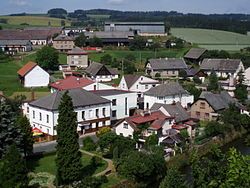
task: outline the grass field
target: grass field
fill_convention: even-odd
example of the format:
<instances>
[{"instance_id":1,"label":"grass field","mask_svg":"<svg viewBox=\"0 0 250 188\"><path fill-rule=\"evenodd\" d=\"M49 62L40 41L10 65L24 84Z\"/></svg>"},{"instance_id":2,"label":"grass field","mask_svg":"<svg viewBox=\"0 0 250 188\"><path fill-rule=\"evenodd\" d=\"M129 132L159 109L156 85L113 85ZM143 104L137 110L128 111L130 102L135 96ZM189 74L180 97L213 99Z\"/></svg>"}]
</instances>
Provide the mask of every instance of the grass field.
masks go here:
<instances>
[{"instance_id":1,"label":"grass field","mask_svg":"<svg viewBox=\"0 0 250 188\"><path fill-rule=\"evenodd\" d=\"M7 19L8 24L1 24L2 26L6 28L7 27L13 27L20 26L20 24L25 23L29 24L29 26L48 26L49 21L52 27L53 26L61 26L61 20L63 19L54 18L43 16L0 16L0 19ZM70 21L66 20L65 19L66 26L70 26Z\"/></svg>"},{"instance_id":2,"label":"grass field","mask_svg":"<svg viewBox=\"0 0 250 188\"><path fill-rule=\"evenodd\" d=\"M231 32L215 30L205 29L182 28L172 28L171 31L172 35L183 39L194 44L198 44L200 47L204 47L208 49L228 50L229 51L237 51L245 47L250 46L250 36L245 35Z\"/></svg>"}]
</instances>

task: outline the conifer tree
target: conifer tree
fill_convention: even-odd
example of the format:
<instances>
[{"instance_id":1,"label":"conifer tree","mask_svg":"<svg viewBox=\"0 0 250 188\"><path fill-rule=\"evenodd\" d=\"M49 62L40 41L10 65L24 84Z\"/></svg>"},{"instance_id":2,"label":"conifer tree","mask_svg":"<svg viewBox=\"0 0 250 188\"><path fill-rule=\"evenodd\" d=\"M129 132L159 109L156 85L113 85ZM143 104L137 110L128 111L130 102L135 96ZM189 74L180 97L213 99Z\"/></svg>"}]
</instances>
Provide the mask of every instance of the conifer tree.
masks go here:
<instances>
[{"instance_id":1,"label":"conifer tree","mask_svg":"<svg viewBox=\"0 0 250 188\"><path fill-rule=\"evenodd\" d=\"M0 170L0 187L3 188L12 188L16 187L20 188L24 188L28 187L28 179L27 174L28 172L26 167L25 162L18 150L15 144L12 144L8 149L2 160Z\"/></svg>"},{"instance_id":2,"label":"conifer tree","mask_svg":"<svg viewBox=\"0 0 250 188\"><path fill-rule=\"evenodd\" d=\"M218 78L215 72L214 71L210 74L209 79L209 83L208 88L207 86L208 91L218 91L219 89Z\"/></svg>"},{"instance_id":3,"label":"conifer tree","mask_svg":"<svg viewBox=\"0 0 250 188\"><path fill-rule=\"evenodd\" d=\"M32 131L32 129L30 125L29 121L26 116L20 116L17 121L17 124L21 130L22 136L21 148L25 156L25 157L33 152L33 145L34 141Z\"/></svg>"},{"instance_id":4,"label":"conifer tree","mask_svg":"<svg viewBox=\"0 0 250 188\"><path fill-rule=\"evenodd\" d=\"M79 137L77 133L77 119L76 114L74 111L72 100L67 91L63 94L59 108L59 113L57 129L57 156L56 161L57 173L56 175L57 185L67 185L72 183L75 181L82 179L81 175L82 167L81 158L81 154L79 150L79 146L78 139Z\"/></svg>"}]
</instances>

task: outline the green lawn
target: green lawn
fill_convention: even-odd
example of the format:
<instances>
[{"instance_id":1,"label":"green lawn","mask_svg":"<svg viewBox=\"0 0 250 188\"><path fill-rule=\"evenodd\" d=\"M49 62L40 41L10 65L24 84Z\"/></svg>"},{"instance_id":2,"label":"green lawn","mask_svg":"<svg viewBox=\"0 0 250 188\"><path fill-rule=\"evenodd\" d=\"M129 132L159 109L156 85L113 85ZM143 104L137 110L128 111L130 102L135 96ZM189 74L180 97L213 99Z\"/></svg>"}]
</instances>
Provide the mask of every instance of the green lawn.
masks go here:
<instances>
[{"instance_id":1,"label":"green lawn","mask_svg":"<svg viewBox=\"0 0 250 188\"><path fill-rule=\"evenodd\" d=\"M55 162L56 156L55 154L51 154L40 158L32 159L28 161L27 165L29 170L35 172L35 173L44 172L51 173L49 174L55 175L56 173L56 164ZM92 157L88 155L84 154L82 156L82 161L83 167L89 168L88 167L88 165L90 165ZM94 174L101 172L107 168L107 162L102 160L102 163L97 167L93 173Z\"/></svg>"},{"instance_id":2,"label":"green lawn","mask_svg":"<svg viewBox=\"0 0 250 188\"><path fill-rule=\"evenodd\" d=\"M245 47L250 46L250 36L245 35L226 31L207 29L182 28L172 28L171 31L172 35L183 39L187 41L192 43L197 44L202 47L204 47L208 49L213 49L233 51L237 51Z\"/></svg>"}]
</instances>

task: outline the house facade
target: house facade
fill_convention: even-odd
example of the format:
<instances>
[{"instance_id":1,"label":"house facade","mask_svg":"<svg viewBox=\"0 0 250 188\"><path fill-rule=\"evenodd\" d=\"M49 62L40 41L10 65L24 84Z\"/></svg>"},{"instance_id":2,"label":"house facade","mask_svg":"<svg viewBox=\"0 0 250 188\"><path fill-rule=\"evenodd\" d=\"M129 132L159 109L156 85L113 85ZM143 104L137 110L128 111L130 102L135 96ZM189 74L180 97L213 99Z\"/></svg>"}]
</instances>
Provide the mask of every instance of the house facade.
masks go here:
<instances>
[{"instance_id":1,"label":"house facade","mask_svg":"<svg viewBox=\"0 0 250 188\"><path fill-rule=\"evenodd\" d=\"M19 69L17 73L18 73L21 84L25 85L23 86L26 87L45 87L49 85L50 80L50 76L48 73L35 63L33 62L28 62L28 63L24 65L21 69Z\"/></svg>"},{"instance_id":2,"label":"house facade","mask_svg":"<svg viewBox=\"0 0 250 188\"><path fill-rule=\"evenodd\" d=\"M77 131L79 134L83 134L86 132L92 132L98 130L98 128L105 126L110 126L110 101L106 99L100 97L90 92L85 91L81 89L75 89L73 90L69 90L69 95L72 99L74 110L77 115L77 123L78 121ZM38 128L43 132L51 136L57 135L56 129L59 112L58 111L58 107L60 103L62 95L66 91L58 91L50 95L39 99L32 102L28 104L26 112L28 113L26 115L29 119L30 123L33 128Z\"/></svg>"},{"instance_id":3,"label":"house facade","mask_svg":"<svg viewBox=\"0 0 250 188\"><path fill-rule=\"evenodd\" d=\"M53 39L53 47L59 51L62 52L67 52L73 49L74 47L74 39L75 38L64 35L61 35L57 36L57 37Z\"/></svg>"},{"instance_id":4,"label":"house facade","mask_svg":"<svg viewBox=\"0 0 250 188\"><path fill-rule=\"evenodd\" d=\"M188 68L183 58L180 59L176 58L162 58L158 59L149 59L149 61L146 66L146 74L147 74L153 77L160 77L164 78L173 77L179 77L179 75L180 71L184 71Z\"/></svg>"},{"instance_id":5,"label":"house facade","mask_svg":"<svg viewBox=\"0 0 250 188\"><path fill-rule=\"evenodd\" d=\"M101 97L111 101L111 121L114 121L122 119L130 116L133 115L134 112L137 107L137 94L133 92L124 91L120 90L112 89L114 90L97 90L92 92L95 94L96 94Z\"/></svg>"},{"instance_id":6,"label":"house facade","mask_svg":"<svg viewBox=\"0 0 250 188\"><path fill-rule=\"evenodd\" d=\"M186 108L193 103L195 97L185 90L183 88L180 84L172 82L173 83L162 84L151 89L144 93L144 109L149 109L155 104L153 103L167 104L171 104L175 103L180 102L183 107Z\"/></svg>"},{"instance_id":7,"label":"house facade","mask_svg":"<svg viewBox=\"0 0 250 188\"><path fill-rule=\"evenodd\" d=\"M32 51L32 43L28 40L0 40L0 50L5 53L10 55L14 55L20 52L27 52Z\"/></svg>"},{"instance_id":8,"label":"house facade","mask_svg":"<svg viewBox=\"0 0 250 188\"><path fill-rule=\"evenodd\" d=\"M88 67L88 53L80 48L76 47L73 48L73 49L67 52L67 63L69 66L73 66L72 65L77 67L86 68Z\"/></svg>"}]
</instances>

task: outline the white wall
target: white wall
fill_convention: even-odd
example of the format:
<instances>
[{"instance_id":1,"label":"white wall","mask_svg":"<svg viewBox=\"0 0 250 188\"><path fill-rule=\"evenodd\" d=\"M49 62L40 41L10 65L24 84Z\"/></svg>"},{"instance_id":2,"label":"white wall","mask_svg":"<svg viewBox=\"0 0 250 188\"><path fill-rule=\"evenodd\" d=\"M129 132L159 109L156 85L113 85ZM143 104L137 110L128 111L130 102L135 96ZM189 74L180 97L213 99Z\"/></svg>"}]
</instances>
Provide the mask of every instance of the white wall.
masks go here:
<instances>
[{"instance_id":1,"label":"white wall","mask_svg":"<svg viewBox=\"0 0 250 188\"><path fill-rule=\"evenodd\" d=\"M134 129L124 120L115 127L115 132L117 135L121 135L125 137L129 137L133 138ZM124 128L124 124L128 124L128 127L126 128Z\"/></svg>"},{"instance_id":2,"label":"white wall","mask_svg":"<svg viewBox=\"0 0 250 188\"><path fill-rule=\"evenodd\" d=\"M96 82L94 83L89 85L82 88L88 91L99 90L110 90L115 89L115 88L109 85L98 82Z\"/></svg>"},{"instance_id":3,"label":"white wall","mask_svg":"<svg viewBox=\"0 0 250 188\"><path fill-rule=\"evenodd\" d=\"M246 68L244 75L245 75L245 82L244 83L248 86L250 86L250 66L247 70Z\"/></svg>"},{"instance_id":4,"label":"white wall","mask_svg":"<svg viewBox=\"0 0 250 188\"><path fill-rule=\"evenodd\" d=\"M48 86L50 79L50 75L40 67L38 66L37 66L33 68L30 72L25 75L24 86L25 87L39 87Z\"/></svg>"},{"instance_id":5,"label":"white wall","mask_svg":"<svg viewBox=\"0 0 250 188\"><path fill-rule=\"evenodd\" d=\"M47 45L47 40L41 40L37 39L39 40L31 40L31 43L34 45Z\"/></svg>"},{"instance_id":6,"label":"white wall","mask_svg":"<svg viewBox=\"0 0 250 188\"><path fill-rule=\"evenodd\" d=\"M180 102L183 107L186 108L189 102L191 105L194 101L194 96L192 95L183 95L179 96L179 95L172 96L158 97L146 95L144 95L144 108L147 109L147 108L150 109L153 105L155 103L167 104L171 104L175 101L176 102Z\"/></svg>"}]
</instances>

